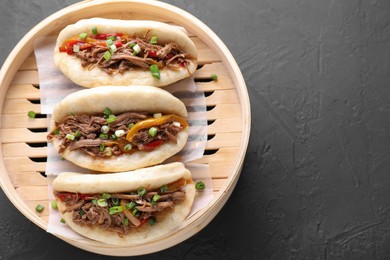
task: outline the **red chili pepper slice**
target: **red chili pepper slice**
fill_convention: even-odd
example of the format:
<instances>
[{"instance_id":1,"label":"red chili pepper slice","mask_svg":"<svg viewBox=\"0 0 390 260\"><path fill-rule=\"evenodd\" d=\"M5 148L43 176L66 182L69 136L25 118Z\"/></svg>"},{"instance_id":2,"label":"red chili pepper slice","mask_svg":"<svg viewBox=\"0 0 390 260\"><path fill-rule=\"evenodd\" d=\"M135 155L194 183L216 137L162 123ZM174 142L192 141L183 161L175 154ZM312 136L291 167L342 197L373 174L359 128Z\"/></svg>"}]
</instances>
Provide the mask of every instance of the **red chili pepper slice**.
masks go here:
<instances>
[{"instance_id":1,"label":"red chili pepper slice","mask_svg":"<svg viewBox=\"0 0 390 260\"><path fill-rule=\"evenodd\" d=\"M157 55L156 51L151 50L148 52L148 56L153 58L157 57Z\"/></svg>"},{"instance_id":2,"label":"red chili pepper slice","mask_svg":"<svg viewBox=\"0 0 390 260\"><path fill-rule=\"evenodd\" d=\"M118 48L123 46L123 43L121 41L117 41L114 43L117 48L118 46Z\"/></svg>"},{"instance_id":3,"label":"red chili pepper slice","mask_svg":"<svg viewBox=\"0 0 390 260\"><path fill-rule=\"evenodd\" d=\"M159 140L155 140L143 146L143 150L148 151L153 149L163 144L164 141L160 139Z\"/></svg>"},{"instance_id":4,"label":"red chili pepper slice","mask_svg":"<svg viewBox=\"0 0 390 260\"><path fill-rule=\"evenodd\" d=\"M92 197L91 196L90 194L79 194L67 192L60 192L62 193L57 193L56 196L60 201L65 202L71 200L76 200L77 197L82 200L85 200L87 196L88 197Z\"/></svg>"}]
</instances>

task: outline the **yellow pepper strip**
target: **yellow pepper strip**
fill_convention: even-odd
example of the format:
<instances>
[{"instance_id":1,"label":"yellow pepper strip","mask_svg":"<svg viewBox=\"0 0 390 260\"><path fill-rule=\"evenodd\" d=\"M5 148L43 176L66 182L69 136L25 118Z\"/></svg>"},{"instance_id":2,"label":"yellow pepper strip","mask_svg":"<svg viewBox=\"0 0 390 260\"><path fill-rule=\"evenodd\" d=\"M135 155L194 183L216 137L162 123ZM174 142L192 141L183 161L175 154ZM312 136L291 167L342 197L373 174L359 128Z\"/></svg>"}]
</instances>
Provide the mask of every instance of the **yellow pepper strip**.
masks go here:
<instances>
[{"instance_id":1,"label":"yellow pepper strip","mask_svg":"<svg viewBox=\"0 0 390 260\"><path fill-rule=\"evenodd\" d=\"M183 128L186 128L188 125L187 121L184 118L172 114L166 115L158 118L151 118L140 121L135 124L128 132L126 138L131 143L136 133L140 131L141 129L150 128L150 127L162 125L166 123L173 122L179 122Z\"/></svg>"}]
</instances>

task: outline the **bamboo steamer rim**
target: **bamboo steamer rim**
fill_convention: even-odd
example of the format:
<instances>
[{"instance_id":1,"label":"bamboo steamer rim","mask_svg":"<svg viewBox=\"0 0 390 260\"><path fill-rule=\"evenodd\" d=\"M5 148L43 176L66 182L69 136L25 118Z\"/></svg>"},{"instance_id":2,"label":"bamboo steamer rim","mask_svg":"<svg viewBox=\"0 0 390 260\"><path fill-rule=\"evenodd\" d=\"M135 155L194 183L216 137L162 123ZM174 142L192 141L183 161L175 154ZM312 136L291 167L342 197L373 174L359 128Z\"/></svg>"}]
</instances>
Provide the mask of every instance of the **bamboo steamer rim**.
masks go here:
<instances>
[{"instance_id":1,"label":"bamboo steamer rim","mask_svg":"<svg viewBox=\"0 0 390 260\"><path fill-rule=\"evenodd\" d=\"M123 10L123 4L132 5L131 13L148 9L148 13L160 17L167 17L174 22L190 29L195 35L208 44L221 60L232 77L241 105L243 130L240 149L238 155L239 160L235 165L223 186L218 193L208 205L188 219L169 234L160 240L122 250L118 247L111 246L92 241L81 244L78 242L64 237L58 236L62 240L77 247L88 251L105 255L120 256L142 255L163 250L184 241L198 232L212 220L222 208L231 194L237 182L240 175L249 140L251 119L250 114L250 103L244 79L238 66L232 55L220 38L208 27L194 16L179 8L166 3L150 0L87 0L69 6L46 18L30 30L19 42L14 48L5 61L0 72L0 98L3 102L8 89L17 71L26 58L32 53L34 40L51 32L58 31L68 24L69 18L75 16L85 18L102 15L107 6L112 10ZM38 216L28 207L17 193L9 178L0 178L0 184L6 195L18 210L35 224L46 231L48 224ZM0 164L0 170L4 177L7 171L3 159ZM0 156L3 158L3 149L0 149ZM3 106L0 106L0 111L3 115Z\"/></svg>"}]
</instances>

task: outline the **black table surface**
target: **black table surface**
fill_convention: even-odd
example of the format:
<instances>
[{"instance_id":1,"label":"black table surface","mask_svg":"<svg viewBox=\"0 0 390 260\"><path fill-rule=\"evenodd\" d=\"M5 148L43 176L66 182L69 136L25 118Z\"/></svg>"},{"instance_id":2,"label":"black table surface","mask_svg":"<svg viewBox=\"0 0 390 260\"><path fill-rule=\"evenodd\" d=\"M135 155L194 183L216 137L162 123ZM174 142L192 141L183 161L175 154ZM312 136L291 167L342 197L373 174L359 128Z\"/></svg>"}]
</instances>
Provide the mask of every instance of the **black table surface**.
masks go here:
<instances>
[{"instance_id":1,"label":"black table surface","mask_svg":"<svg viewBox=\"0 0 390 260\"><path fill-rule=\"evenodd\" d=\"M170 0L165 1L189 12L209 26L224 42L235 58L244 76L251 102L252 121L250 141L241 176L235 189L225 206L209 225L189 239L173 247L157 253L135 257L135 259L366 259L390 259L390 31L390 2L386 0L367 1L301 0L206 0L188 1ZM111 257L98 255L75 248L34 225L18 211L1 190L0 199L0 259L110 259ZM2 64L21 37L40 21L76 0L20 0L4 1L0 3L0 59Z\"/></svg>"}]
</instances>

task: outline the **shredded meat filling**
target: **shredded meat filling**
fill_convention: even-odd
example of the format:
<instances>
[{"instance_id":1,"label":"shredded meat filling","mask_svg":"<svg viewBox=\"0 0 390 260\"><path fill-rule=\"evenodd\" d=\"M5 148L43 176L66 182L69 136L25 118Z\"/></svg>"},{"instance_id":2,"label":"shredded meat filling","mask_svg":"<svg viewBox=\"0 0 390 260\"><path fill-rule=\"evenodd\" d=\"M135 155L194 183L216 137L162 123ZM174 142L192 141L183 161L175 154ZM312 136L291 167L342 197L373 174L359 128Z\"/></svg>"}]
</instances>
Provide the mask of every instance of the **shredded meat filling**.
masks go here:
<instances>
[{"instance_id":1,"label":"shredded meat filling","mask_svg":"<svg viewBox=\"0 0 390 260\"><path fill-rule=\"evenodd\" d=\"M161 189L155 191L151 191L144 194L111 194L109 198L102 199L104 195L79 196L79 194L72 194L66 193L65 197L61 192L56 194L57 199L61 200L65 204L66 208L63 212L71 212L73 221L79 225L94 226L117 233L120 236L126 235L133 228L138 227L147 222L152 225L157 220L156 214L165 210L171 208L185 200L185 192L182 187L178 190L172 191L161 191Z\"/></svg>"},{"instance_id":2,"label":"shredded meat filling","mask_svg":"<svg viewBox=\"0 0 390 260\"><path fill-rule=\"evenodd\" d=\"M129 43L119 37L121 44L111 55L109 59L105 58L106 52L111 50L106 46L102 46L100 42L89 42L90 47L73 53L77 57L81 60L82 66L91 69L97 66L109 74L123 73L128 70L140 68L143 69L149 69L150 65L155 64L160 68L169 67L172 69L178 69L182 67L186 67L187 61L192 58L190 55L182 52L176 43L171 42L163 45L146 43L146 39L135 38ZM136 44L140 47L140 52L135 54L129 45Z\"/></svg>"},{"instance_id":3,"label":"shredded meat filling","mask_svg":"<svg viewBox=\"0 0 390 260\"><path fill-rule=\"evenodd\" d=\"M155 141L161 142L177 142L177 135L182 128L173 122L160 125L154 127L158 130L155 135L148 134L149 128L142 129L135 134L133 139L130 143L125 137L131 127L138 122L153 117L153 115L143 112L125 112L115 116L115 120L110 121L102 115L75 114L65 117L61 123L56 122L56 129L47 136L49 141L55 138L61 140L59 151L61 154L67 147L71 150L79 150L90 156L97 158L102 158L114 156L119 156L125 153L130 153L139 150L150 150L156 148ZM116 136L117 130L122 131L122 135ZM102 131L105 127L108 131Z\"/></svg>"}]
</instances>

